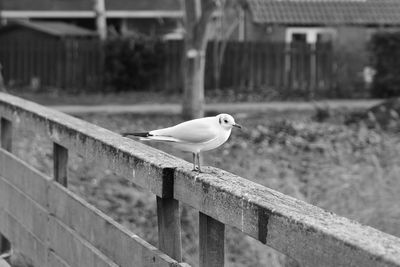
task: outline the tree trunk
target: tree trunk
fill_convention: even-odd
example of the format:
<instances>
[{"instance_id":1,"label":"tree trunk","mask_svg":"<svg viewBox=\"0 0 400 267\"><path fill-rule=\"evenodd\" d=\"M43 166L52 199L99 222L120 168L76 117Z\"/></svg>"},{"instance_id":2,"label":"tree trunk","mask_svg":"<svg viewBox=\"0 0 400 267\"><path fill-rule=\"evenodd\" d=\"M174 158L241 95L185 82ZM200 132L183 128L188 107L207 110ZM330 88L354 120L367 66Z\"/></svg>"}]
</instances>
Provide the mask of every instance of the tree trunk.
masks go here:
<instances>
[{"instance_id":1,"label":"tree trunk","mask_svg":"<svg viewBox=\"0 0 400 267\"><path fill-rule=\"evenodd\" d=\"M98 35L101 40L105 40L107 37L107 30L106 15L105 4L105 0L94 0L94 8L96 19L96 26Z\"/></svg>"},{"instance_id":2,"label":"tree trunk","mask_svg":"<svg viewBox=\"0 0 400 267\"><path fill-rule=\"evenodd\" d=\"M204 82L205 60L205 53L208 39L207 36L207 27L213 13L218 6L218 1L214 0L187 0L183 0L183 4L185 8L185 28L186 32L185 36L184 71L184 96L182 106L182 116L186 119L192 119L204 116Z\"/></svg>"},{"instance_id":3,"label":"tree trunk","mask_svg":"<svg viewBox=\"0 0 400 267\"><path fill-rule=\"evenodd\" d=\"M184 92L183 113L183 118L188 119L199 118L204 116L204 75L205 59L204 54L202 55L200 54L193 57L186 56L184 79L185 88Z\"/></svg>"}]
</instances>

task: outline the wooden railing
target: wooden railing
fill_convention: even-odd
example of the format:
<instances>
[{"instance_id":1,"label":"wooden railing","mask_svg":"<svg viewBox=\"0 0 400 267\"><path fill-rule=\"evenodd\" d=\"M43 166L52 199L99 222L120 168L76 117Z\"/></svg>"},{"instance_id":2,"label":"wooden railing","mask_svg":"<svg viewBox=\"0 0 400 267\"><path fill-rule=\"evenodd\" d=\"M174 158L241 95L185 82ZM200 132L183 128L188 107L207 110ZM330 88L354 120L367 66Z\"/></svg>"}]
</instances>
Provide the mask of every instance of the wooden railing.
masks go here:
<instances>
[{"instance_id":1,"label":"wooden railing","mask_svg":"<svg viewBox=\"0 0 400 267\"><path fill-rule=\"evenodd\" d=\"M311 205L216 168L207 167L202 175L191 171L191 164L97 126L19 98L0 93L1 138L2 146L0 153L0 231L11 243L34 261L35 266L187 266L181 262L181 235L179 209L180 203L188 204L199 211L199 233L200 267L224 266L224 225L229 225L298 261L301 266L400 266L400 239L372 228L333 214ZM155 194L157 198L157 206L159 245L157 249L127 230L67 189L68 180L67 169L69 151L77 152L87 159L94 160L141 187ZM12 130L27 126L37 134L45 135L54 142L54 178L46 177L10 153Z\"/></svg>"}]
</instances>

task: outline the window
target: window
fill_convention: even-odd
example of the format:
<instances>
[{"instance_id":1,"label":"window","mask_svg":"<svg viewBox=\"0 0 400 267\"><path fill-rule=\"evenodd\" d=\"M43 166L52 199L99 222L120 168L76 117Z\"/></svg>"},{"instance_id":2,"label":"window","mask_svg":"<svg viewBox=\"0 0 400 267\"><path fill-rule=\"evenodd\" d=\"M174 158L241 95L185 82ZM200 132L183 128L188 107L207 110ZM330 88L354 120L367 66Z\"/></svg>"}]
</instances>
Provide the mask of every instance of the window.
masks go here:
<instances>
[{"instance_id":1,"label":"window","mask_svg":"<svg viewBox=\"0 0 400 267\"><path fill-rule=\"evenodd\" d=\"M336 30L332 28L324 27L291 27L286 29L286 35L285 40L287 43L296 42L310 43L323 42L328 42L333 40L336 36Z\"/></svg>"},{"instance_id":2,"label":"window","mask_svg":"<svg viewBox=\"0 0 400 267\"><path fill-rule=\"evenodd\" d=\"M303 33L293 33L292 36L292 42L301 43L306 43L307 41L307 35Z\"/></svg>"}]
</instances>

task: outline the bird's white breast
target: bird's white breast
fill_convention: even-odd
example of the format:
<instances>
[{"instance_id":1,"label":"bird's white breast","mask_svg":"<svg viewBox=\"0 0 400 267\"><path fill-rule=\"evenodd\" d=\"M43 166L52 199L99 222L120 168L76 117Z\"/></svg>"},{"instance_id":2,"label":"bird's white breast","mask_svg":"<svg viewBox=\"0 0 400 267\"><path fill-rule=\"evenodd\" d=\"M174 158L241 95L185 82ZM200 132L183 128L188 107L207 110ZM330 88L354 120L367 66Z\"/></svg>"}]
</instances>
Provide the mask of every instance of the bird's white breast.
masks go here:
<instances>
[{"instance_id":1,"label":"bird's white breast","mask_svg":"<svg viewBox=\"0 0 400 267\"><path fill-rule=\"evenodd\" d=\"M220 146L225 143L228 139L230 135L231 131L230 129L228 130L223 129L218 135L218 137L213 140L210 141L203 144L203 147L199 150L202 151L206 151L211 150Z\"/></svg>"},{"instance_id":2,"label":"bird's white breast","mask_svg":"<svg viewBox=\"0 0 400 267\"><path fill-rule=\"evenodd\" d=\"M211 140L206 142L198 143L172 143L173 146L181 150L194 153L198 153L202 151L206 151L211 150L220 146L226 142L230 136L231 130L227 130L221 129L221 130L214 139Z\"/></svg>"}]
</instances>

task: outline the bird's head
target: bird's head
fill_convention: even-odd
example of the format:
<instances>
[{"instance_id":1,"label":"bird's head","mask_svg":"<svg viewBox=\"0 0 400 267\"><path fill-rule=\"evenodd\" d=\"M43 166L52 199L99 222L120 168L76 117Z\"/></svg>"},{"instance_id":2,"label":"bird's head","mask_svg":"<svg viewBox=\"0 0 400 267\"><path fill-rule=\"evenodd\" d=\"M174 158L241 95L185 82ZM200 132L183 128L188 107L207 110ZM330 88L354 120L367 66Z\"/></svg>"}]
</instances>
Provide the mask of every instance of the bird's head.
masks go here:
<instances>
[{"instance_id":1,"label":"bird's head","mask_svg":"<svg viewBox=\"0 0 400 267\"><path fill-rule=\"evenodd\" d=\"M242 128L242 126L234 122L236 121L234 119L231 115L227 114L220 114L216 116L218 119L220 125L224 128L228 130L232 129L232 127Z\"/></svg>"}]
</instances>

